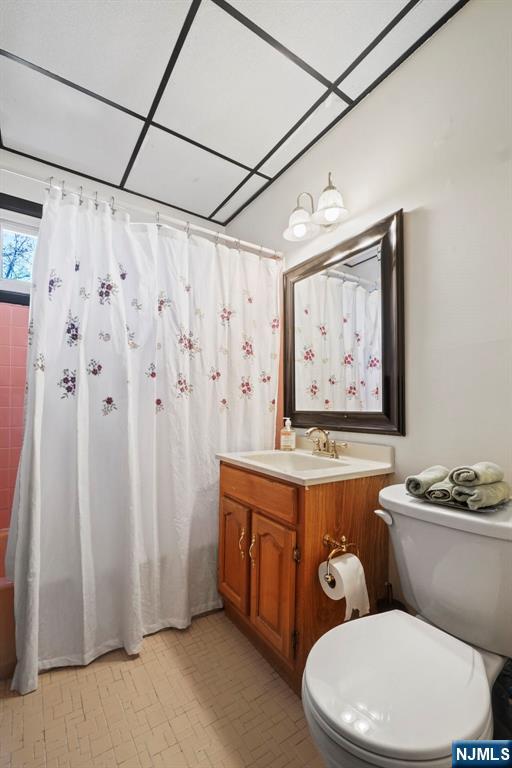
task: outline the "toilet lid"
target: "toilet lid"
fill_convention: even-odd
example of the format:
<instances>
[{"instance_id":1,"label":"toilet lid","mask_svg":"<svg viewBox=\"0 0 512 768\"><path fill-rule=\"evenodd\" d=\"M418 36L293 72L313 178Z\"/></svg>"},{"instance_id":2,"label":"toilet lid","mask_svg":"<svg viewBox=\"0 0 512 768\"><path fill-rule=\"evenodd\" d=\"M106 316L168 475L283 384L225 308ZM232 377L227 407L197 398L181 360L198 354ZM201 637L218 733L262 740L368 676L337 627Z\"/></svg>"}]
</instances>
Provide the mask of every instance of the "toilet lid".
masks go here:
<instances>
[{"instance_id":1,"label":"toilet lid","mask_svg":"<svg viewBox=\"0 0 512 768\"><path fill-rule=\"evenodd\" d=\"M400 759L420 761L450 756L452 740L481 738L489 721L491 707L489 686L482 658L475 649L427 623L398 610L356 620L335 628L320 638L308 656L304 676L304 683L316 714L344 739L374 754Z\"/></svg>"}]
</instances>

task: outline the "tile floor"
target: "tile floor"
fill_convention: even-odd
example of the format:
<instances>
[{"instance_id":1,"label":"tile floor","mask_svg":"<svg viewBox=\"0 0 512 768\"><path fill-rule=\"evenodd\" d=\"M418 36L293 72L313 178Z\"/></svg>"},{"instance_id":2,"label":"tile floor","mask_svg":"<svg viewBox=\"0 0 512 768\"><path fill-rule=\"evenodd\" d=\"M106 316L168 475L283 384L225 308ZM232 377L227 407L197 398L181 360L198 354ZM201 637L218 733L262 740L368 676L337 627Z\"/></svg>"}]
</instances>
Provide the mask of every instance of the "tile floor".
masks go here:
<instances>
[{"instance_id":1,"label":"tile floor","mask_svg":"<svg viewBox=\"0 0 512 768\"><path fill-rule=\"evenodd\" d=\"M141 655L130 660L123 651L114 651L83 668L67 668L41 674L39 690L24 697L11 693L7 681L0 682L0 768L223 768L323 768L321 762L309 737L300 701L243 635L220 612L197 619L187 631L166 630L146 638Z\"/></svg>"}]
</instances>

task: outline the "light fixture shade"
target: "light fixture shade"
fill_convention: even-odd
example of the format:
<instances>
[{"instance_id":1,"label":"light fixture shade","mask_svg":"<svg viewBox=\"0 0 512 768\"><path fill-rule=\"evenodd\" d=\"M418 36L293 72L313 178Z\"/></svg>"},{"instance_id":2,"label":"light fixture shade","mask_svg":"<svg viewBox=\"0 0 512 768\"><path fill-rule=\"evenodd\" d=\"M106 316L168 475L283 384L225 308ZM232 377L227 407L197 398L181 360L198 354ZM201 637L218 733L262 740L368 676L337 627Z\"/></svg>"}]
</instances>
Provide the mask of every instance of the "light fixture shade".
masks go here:
<instances>
[{"instance_id":1,"label":"light fixture shade","mask_svg":"<svg viewBox=\"0 0 512 768\"><path fill-rule=\"evenodd\" d=\"M341 194L333 182L331 173L329 173L328 181L328 185L323 191L320 196L317 209L311 218L315 223L322 226L329 226L337 223L341 218L345 216L348 212L344 205L343 198Z\"/></svg>"},{"instance_id":2,"label":"light fixture shade","mask_svg":"<svg viewBox=\"0 0 512 768\"><path fill-rule=\"evenodd\" d=\"M288 226L282 235L286 240L294 242L307 240L317 234L319 227L311 221L311 214L303 207L298 205L292 212L289 218Z\"/></svg>"}]
</instances>

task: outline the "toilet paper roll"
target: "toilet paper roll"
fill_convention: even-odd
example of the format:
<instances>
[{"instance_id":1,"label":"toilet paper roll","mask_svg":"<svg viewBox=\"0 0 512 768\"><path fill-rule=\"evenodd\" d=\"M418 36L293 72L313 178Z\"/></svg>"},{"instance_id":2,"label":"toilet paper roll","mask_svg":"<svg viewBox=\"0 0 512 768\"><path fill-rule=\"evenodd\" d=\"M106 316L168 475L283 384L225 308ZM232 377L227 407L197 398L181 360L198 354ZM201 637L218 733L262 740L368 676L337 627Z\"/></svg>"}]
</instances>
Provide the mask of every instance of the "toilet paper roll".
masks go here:
<instances>
[{"instance_id":1,"label":"toilet paper roll","mask_svg":"<svg viewBox=\"0 0 512 768\"><path fill-rule=\"evenodd\" d=\"M354 609L359 610L359 617L369 613L369 600L363 566L358 557L350 552L330 560L330 573L334 576L335 582L332 587L326 582L325 577L327 570L327 561L322 562L318 569L319 580L323 590L329 598L335 600L346 599L345 621L351 618Z\"/></svg>"}]
</instances>

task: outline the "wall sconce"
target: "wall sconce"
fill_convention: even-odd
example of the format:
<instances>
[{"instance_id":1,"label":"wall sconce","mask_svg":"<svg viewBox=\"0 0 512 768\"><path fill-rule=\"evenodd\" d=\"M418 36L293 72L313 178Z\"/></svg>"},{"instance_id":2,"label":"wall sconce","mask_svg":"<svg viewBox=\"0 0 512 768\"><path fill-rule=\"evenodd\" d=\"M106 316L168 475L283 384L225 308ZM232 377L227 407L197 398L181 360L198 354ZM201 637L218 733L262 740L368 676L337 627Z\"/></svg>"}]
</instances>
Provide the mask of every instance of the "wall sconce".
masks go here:
<instances>
[{"instance_id":1,"label":"wall sconce","mask_svg":"<svg viewBox=\"0 0 512 768\"><path fill-rule=\"evenodd\" d=\"M297 205L290 215L288 225L282 235L286 240L295 242L309 240L320 232L322 227L330 228L336 225L348 212L344 205L342 196L333 181L331 171L328 175L328 184L319 197L318 206L315 212L314 201L312 195L306 192L300 193L297 199ZM310 200L311 212L300 204L300 198L305 195Z\"/></svg>"}]
</instances>

